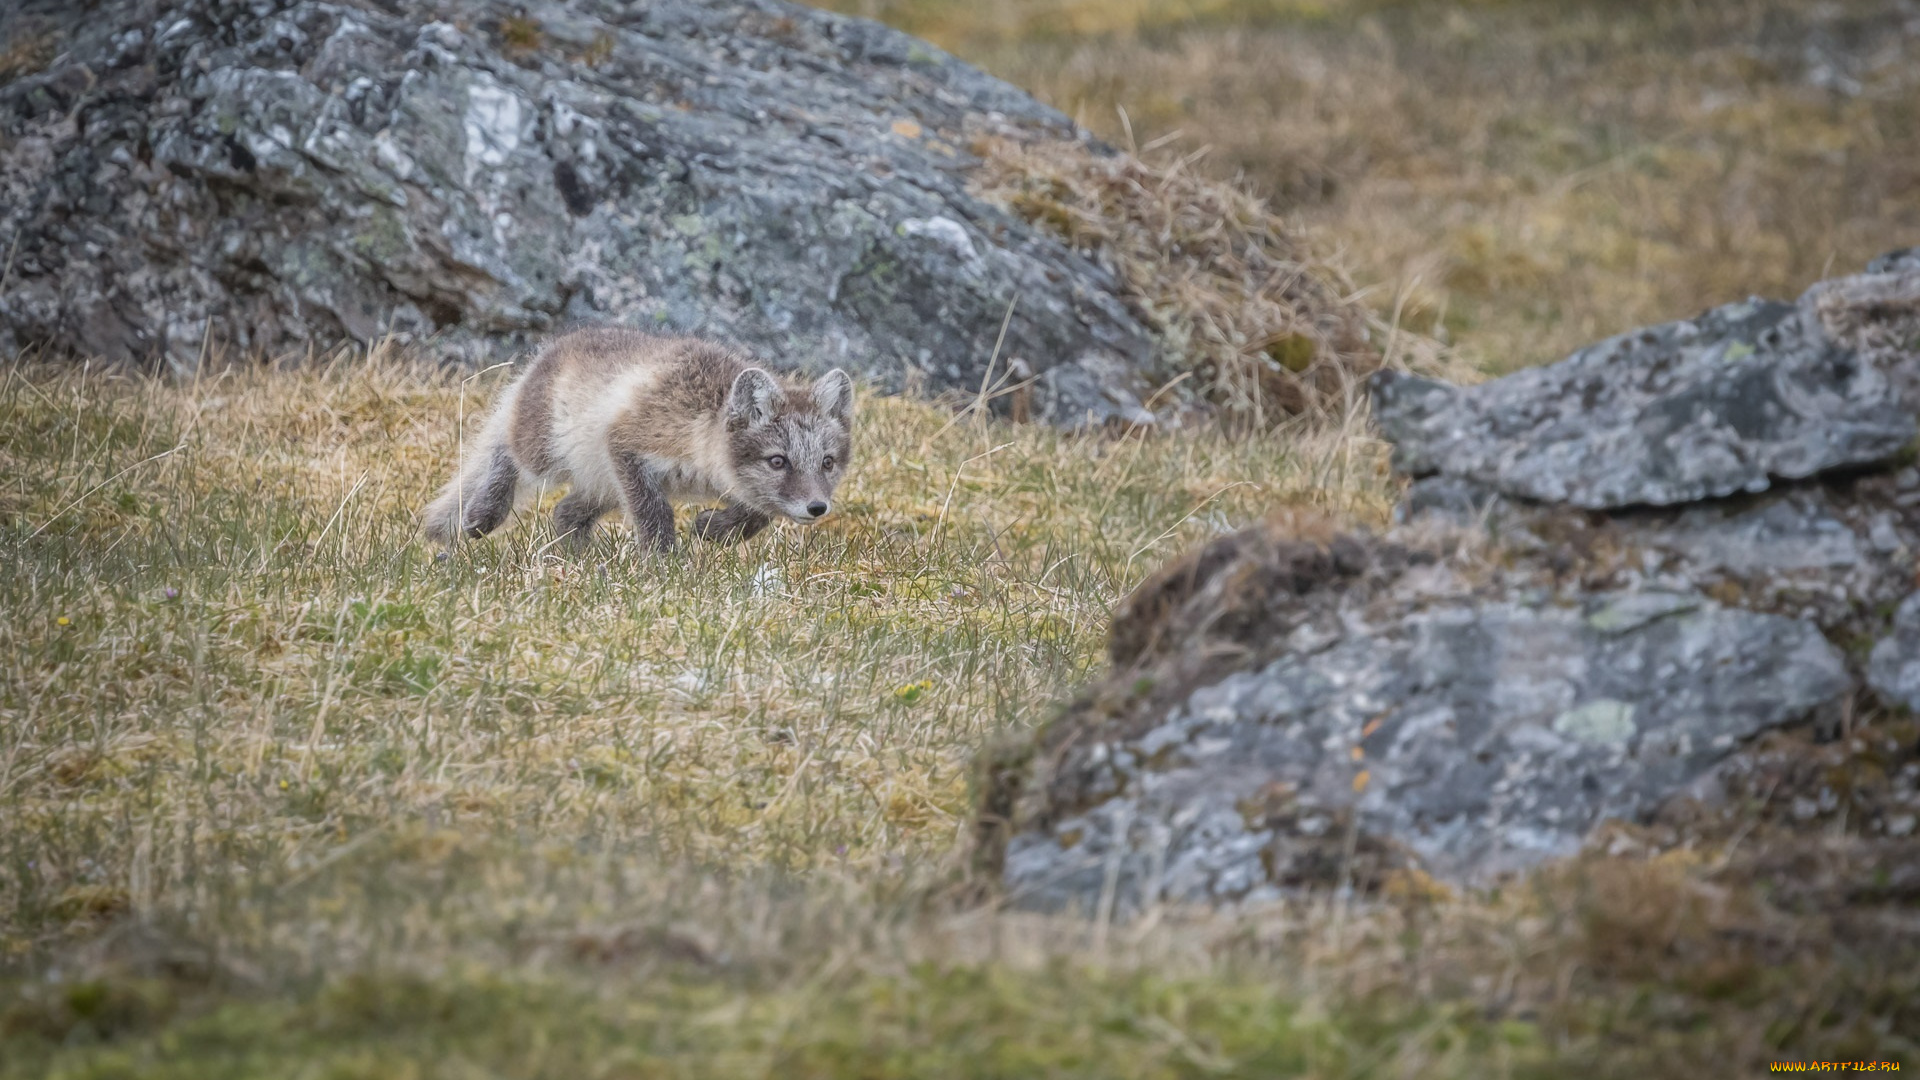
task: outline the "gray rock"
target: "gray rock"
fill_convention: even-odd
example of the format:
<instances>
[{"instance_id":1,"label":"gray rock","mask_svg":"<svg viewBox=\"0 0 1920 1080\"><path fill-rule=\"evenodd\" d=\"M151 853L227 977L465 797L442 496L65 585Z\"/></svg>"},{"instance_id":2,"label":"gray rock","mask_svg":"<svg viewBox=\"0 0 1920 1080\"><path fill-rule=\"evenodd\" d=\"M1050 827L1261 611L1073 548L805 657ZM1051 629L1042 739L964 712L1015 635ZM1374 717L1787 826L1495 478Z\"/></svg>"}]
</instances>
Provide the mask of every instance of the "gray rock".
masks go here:
<instances>
[{"instance_id":1,"label":"gray rock","mask_svg":"<svg viewBox=\"0 0 1920 1080\"><path fill-rule=\"evenodd\" d=\"M1920 472L1909 453L1920 400L1920 257L1909 249L1875 259L1865 273L1817 283L1794 306L1754 301L1604 342L1552 367L1465 389L1399 376L1376 382L1377 409L1399 466L1417 477L1397 511L1401 522L1438 518L1459 526L1486 526L1503 546L1591 589L1658 588L1700 591L1749 609L1810 619L1837 640L1876 639L1886 632L1887 614L1913 587L1920 544Z\"/></svg>"},{"instance_id":2,"label":"gray rock","mask_svg":"<svg viewBox=\"0 0 1920 1080\"><path fill-rule=\"evenodd\" d=\"M1867 365L1887 373L1894 391L1911 413L1920 413L1920 249L1907 249L1882 256L1869 264L1868 273L1816 283L1802 296L1800 307L1818 319L1825 334L1845 348L1855 351Z\"/></svg>"},{"instance_id":3,"label":"gray rock","mask_svg":"<svg viewBox=\"0 0 1920 1080\"><path fill-rule=\"evenodd\" d=\"M1477 885L1575 851L1603 820L1643 821L1677 797L1712 799L1733 777L1751 776L1755 737L1790 724L1830 730L1853 702L1859 666L1833 642L1877 641L1866 664L1869 683L1893 706L1920 708L1920 596L1913 596L1920 539L1920 469L1908 454L1920 401L1920 259L1895 252L1863 274L1815 286L1795 306L1754 301L1602 343L1552 367L1465 389L1399 374L1376 377L1375 410L1400 469L1415 476L1387 541L1343 537L1321 546L1297 538L1280 519L1212 542L1152 576L1116 610L1109 649L1115 670L1022 748L989 759L980 820L983 859L1026 904L1123 914L1160 901L1231 904L1313 887L1372 887L1408 870Z\"/></svg>"},{"instance_id":4,"label":"gray rock","mask_svg":"<svg viewBox=\"0 0 1920 1080\"><path fill-rule=\"evenodd\" d=\"M1115 643L1158 641L1157 651L1118 647L1116 657L1136 657L1041 735L1032 756L998 781L1013 794L987 803L1009 809L1000 869L1011 893L1030 906L1125 912L1159 901L1222 903L1264 899L1304 887L1376 886L1392 872L1417 869L1454 883L1480 884L1574 851L1603 819L1642 820L1672 797L1710 789L1717 768L1757 734L1785 725L1832 718L1854 686L1841 653L1810 622L1726 606L1697 593L1555 591L1540 575L1494 563L1453 565L1383 554L1394 546L1348 539L1333 545L1319 583L1302 581L1298 571L1318 566L1289 542L1253 529L1166 569L1121 609ZM1369 558L1339 551L1342 544L1378 553ZM1231 655L1222 668L1195 659ZM1175 692L1138 694L1165 681Z\"/></svg>"},{"instance_id":5,"label":"gray rock","mask_svg":"<svg viewBox=\"0 0 1920 1080\"><path fill-rule=\"evenodd\" d=\"M1869 663L1868 682L1888 705L1920 714L1920 591L1916 591L1900 606L1894 617L1892 631L1874 647Z\"/></svg>"},{"instance_id":6,"label":"gray rock","mask_svg":"<svg viewBox=\"0 0 1920 1080\"><path fill-rule=\"evenodd\" d=\"M1866 269L1866 273L1875 275L1902 272L1920 271L1920 248L1905 248L1886 253L1870 261Z\"/></svg>"},{"instance_id":7,"label":"gray rock","mask_svg":"<svg viewBox=\"0 0 1920 1080\"><path fill-rule=\"evenodd\" d=\"M1874 638L1885 630L1886 613L1913 588L1920 545L1920 467L1908 466L1888 472L1778 485L1762 495L1713 500L1674 508L1589 512L1507 498L1483 485L1443 474L1412 483L1399 510L1402 521L1441 520L1461 528L1485 525L1506 549L1539 565L1555 567L1587 589L1653 588L1703 592L1750 609L1808 619L1837 639Z\"/></svg>"},{"instance_id":8,"label":"gray rock","mask_svg":"<svg viewBox=\"0 0 1920 1080\"><path fill-rule=\"evenodd\" d=\"M1775 481L1886 461L1920 435L1920 342L1893 332L1920 302L1920 272L1909 260L1889 259L1882 272L1825 284L1794 305L1756 299L1719 308L1690 320L1634 331L1581 350L1563 361L1468 388L1391 372L1374 377L1375 417L1394 448L1394 467L1414 477L1441 476L1474 483L1506 496L1592 509L1671 505L1768 489ZM1849 322L1872 331L1849 332Z\"/></svg>"},{"instance_id":9,"label":"gray rock","mask_svg":"<svg viewBox=\"0 0 1920 1080\"><path fill-rule=\"evenodd\" d=\"M1094 769L1112 796L1012 839L1005 857L1007 887L1037 906L1096 908L1106 893L1126 909L1161 900L1220 902L1270 897L1291 886L1344 884L1341 864L1363 876L1407 864L1454 882L1479 883L1576 850L1589 829L1605 818L1636 819L1703 777L1750 736L1834 706L1851 685L1838 652L1807 623L1724 608L1698 596L1624 594L1558 602L1439 606L1348 637L1310 656L1292 655L1197 690L1159 724L1137 737L1074 748L1061 768Z\"/></svg>"},{"instance_id":10,"label":"gray rock","mask_svg":"<svg viewBox=\"0 0 1920 1080\"><path fill-rule=\"evenodd\" d=\"M792 367L848 366L892 388L912 383L977 391L1011 306L999 372L1016 356L1040 376L1035 408L1057 422L1141 417L1137 392L1156 346L1108 269L967 192L975 136L1085 141L1067 118L930 46L876 24L773 0L692 0L438 3L433 0L112 0L87 5L29 1L0 14L0 41L47 33L60 38L54 66L0 87L0 241L10 245L0 304L0 352L30 346L192 370L209 349L294 355L395 334L474 361L506 357L543 330L573 322L606 320L718 335Z\"/></svg>"}]
</instances>

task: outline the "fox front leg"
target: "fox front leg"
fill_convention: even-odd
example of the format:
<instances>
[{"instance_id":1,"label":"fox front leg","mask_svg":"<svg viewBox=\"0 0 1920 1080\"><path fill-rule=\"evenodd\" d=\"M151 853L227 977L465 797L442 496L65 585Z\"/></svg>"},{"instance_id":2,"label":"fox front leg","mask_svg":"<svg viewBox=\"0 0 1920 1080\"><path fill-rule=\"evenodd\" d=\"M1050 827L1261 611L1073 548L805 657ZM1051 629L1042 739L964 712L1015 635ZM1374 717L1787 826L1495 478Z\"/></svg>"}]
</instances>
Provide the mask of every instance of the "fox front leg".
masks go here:
<instances>
[{"instance_id":1,"label":"fox front leg","mask_svg":"<svg viewBox=\"0 0 1920 1080\"><path fill-rule=\"evenodd\" d=\"M637 454L623 453L616 456L623 501L634 531L636 541L646 548L662 552L671 551L674 545L674 518L671 505L658 481L646 467L644 460Z\"/></svg>"},{"instance_id":2,"label":"fox front leg","mask_svg":"<svg viewBox=\"0 0 1920 1080\"><path fill-rule=\"evenodd\" d=\"M751 538L770 524L770 517L758 511L738 505L730 505L722 509L703 511L697 516L693 525L693 534L701 539L729 543L741 542Z\"/></svg>"}]
</instances>

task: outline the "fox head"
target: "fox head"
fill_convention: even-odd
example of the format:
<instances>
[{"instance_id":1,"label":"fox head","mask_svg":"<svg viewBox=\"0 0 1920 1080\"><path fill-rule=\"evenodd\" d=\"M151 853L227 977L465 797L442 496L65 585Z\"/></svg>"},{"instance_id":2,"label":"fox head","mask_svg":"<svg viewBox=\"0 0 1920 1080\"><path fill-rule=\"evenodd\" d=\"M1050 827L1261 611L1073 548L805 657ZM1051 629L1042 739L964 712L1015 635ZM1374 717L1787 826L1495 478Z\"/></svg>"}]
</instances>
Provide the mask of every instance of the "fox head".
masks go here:
<instances>
[{"instance_id":1,"label":"fox head","mask_svg":"<svg viewBox=\"0 0 1920 1080\"><path fill-rule=\"evenodd\" d=\"M810 524L826 516L832 508L834 491L846 468L850 454L853 387L848 375L838 368L821 377L809 388L787 388L764 370L749 367L735 378L724 409L736 482L732 497L762 512Z\"/></svg>"}]
</instances>

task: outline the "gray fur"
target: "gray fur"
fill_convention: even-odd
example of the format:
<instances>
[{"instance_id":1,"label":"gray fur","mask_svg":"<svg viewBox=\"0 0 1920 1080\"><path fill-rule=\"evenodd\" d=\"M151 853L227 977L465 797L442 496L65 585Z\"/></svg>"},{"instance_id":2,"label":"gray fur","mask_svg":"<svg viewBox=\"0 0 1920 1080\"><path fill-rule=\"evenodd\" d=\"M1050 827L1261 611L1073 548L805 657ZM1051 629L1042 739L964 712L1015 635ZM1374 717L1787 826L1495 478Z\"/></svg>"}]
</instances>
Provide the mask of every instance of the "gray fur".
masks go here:
<instances>
[{"instance_id":1,"label":"gray fur","mask_svg":"<svg viewBox=\"0 0 1920 1080\"><path fill-rule=\"evenodd\" d=\"M726 407L729 430L739 430L763 426L773 420L778 411L782 390L772 376L762 369L750 367L740 372L729 391Z\"/></svg>"},{"instance_id":2,"label":"gray fur","mask_svg":"<svg viewBox=\"0 0 1920 1080\"><path fill-rule=\"evenodd\" d=\"M850 424L853 399L853 387L851 379L844 370L836 368L818 380L813 387L812 394L815 403L820 412L845 426Z\"/></svg>"},{"instance_id":3,"label":"gray fur","mask_svg":"<svg viewBox=\"0 0 1920 1080\"><path fill-rule=\"evenodd\" d=\"M771 519L767 514L734 504L723 509L702 511L696 518L692 530L694 535L700 539L730 543L742 542L751 538L771 524Z\"/></svg>"},{"instance_id":4,"label":"gray fur","mask_svg":"<svg viewBox=\"0 0 1920 1080\"><path fill-rule=\"evenodd\" d=\"M599 520L615 508L583 492L571 492L554 507L553 515L556 533L576 547L583 547L588 543Z\"/></svg>"},{"instance_id":5,"label":"gray fur","mask_svg":"<svg viewBox=\"0 0 1920 1080\"><path fill-rule=\"evenodd\" d=\"M497 446L487 459L486 470L476 478L480 481L470 489L458 482L427 511L425 527L428 537L442 544L450 544L455 533L456 516L459 521L459 533L469 539L481 537L495 530L507 519L513 508L519 473L508 447Z\"/></svg>"},{"instance_id":6,"label":"gray fur","mask_svg":"<svg viewBox=\"0 0 1920 1080\"><path fill-rule=\"evenodd\" d=\"M734 502L774 515L805 522L812 519L804 508L812 504L830 507L834 491L845 472L851 449L850 417L853 385L844 371L837 369L818 379L808 393L787 392L784 405L767 416L745 405L736 413L730 408L731 451L736 475ZM749 383L749 377L758 374L769 383L771 379L750 370L736 380L736 393L747 387L757 393L759 380ZM747 421L735 427L734 416L747 417Z\"/></svg>"},{"instance_id":7,"label":"gray fur","mask_svg":"<svg viewBox=\"0 0 1920 1080\"><path fill-rule=\"evenodd\" d=\"M670 551L674 545L674 516L671 504L644 458L634 454L621 454L618 461L622 489L621 493L637 542L658 551Z\"/></svg>"}]
</instances>

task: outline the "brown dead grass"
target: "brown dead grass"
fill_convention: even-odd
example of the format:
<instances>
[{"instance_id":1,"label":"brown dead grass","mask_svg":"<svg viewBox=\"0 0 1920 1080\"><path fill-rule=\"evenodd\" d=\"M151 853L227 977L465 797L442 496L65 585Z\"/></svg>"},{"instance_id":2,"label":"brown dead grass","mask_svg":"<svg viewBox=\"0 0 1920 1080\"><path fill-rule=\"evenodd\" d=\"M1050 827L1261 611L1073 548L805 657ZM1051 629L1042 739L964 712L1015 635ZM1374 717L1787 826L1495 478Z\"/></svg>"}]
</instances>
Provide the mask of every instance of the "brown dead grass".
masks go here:
<instances>
[{"instance_id":1,"label":"brown dead grass","mask_svg":"<svg viewBox=\"0 0 1920 1080\"><path fill-rule=\"evenodd\" d=\"M976 176L976 191L1100 258L1117 270L1136 307L1160 333L1166 350L1206 399L1223 408L1230 419L1260 430L1287 416L1339 422L1354 415L1364 394L1362 381L1384 361L1370 333L1372 320L1348 276L1244 186L1211 178L1198 169L1199 155L1096 153L1080 143L1021 143L996 137L974 147L986 164Z\"/></svg>"},{"instance_id":2,"label":"brown dead grass","mask_svg":"<svg viewBox=\"0 0 1920 1080\"><path fill-rule=\"evenodd\" d=\"M1871 778L1913 768L1913 730L1876 727L1838 747L1783 735L1737 801L1757 817L1623 831L1574 864L1503 893L1461 896L1409 875L1361 906L1325 894L1250 915L1157 911L1126 927L940 904L970 810L964 772L990 731L1030 726L1097 667L1108 607L1168 555L1286 504L1316 509L1340 526L1383 521L1394 494L1381 449L1357 424L1244 438L1094 439L951 417L908 401L874 402L844 521L666 568L635 565L610 541L588 559L555 557L536 524L437 566L412 546L413 518L488 387L345 363L333 372L241 373L194 387L21 367L0 388L0 536L8 555L0 665L0 977L62 972L0 986L0 1075L109 1075L224 1053L320 1073L553 1075L568 1048L588 1047L572 1076L629 1066L635 1076L1741 1076L1776 1058L1920 1059L1910 851L1887 842L1916 809ZM1740 2L1708 6L1282 4L1243 0L871 0L869 13L944 19L938 33L1125 142L1116 103L1142 132L1216 150L1089 178L1071 161L1034 164L1071 182L1056 225L1119 259L1187 229L1240 263L1222 284L1149 273L1139 295L1210 333L1230 366L1265 354L1271 332L1317 334L1352 296L1333 272L1309 309L1268 310L1262 266L1356 266L1383 324L1445 333L1492 368L1544 358L1601 332L1744 291L1790 292L1819 270L1895 244L1912 219L1911 64L1874 68L1858 96L1823 97L1745 22L1772 10L1791 40L1813 10ZM1179 187L1238 172L1336 251L1315 254L1240 195ZM617 1004L623 1025L679 1058L602 1055L585 1022ZM1167 190L1214 201L1232 227L1215 234L1153 208ZM463 1030L449 989L522 993ZM1183 289L1229 298L1215 325L1183 313ZM1374 330L1371 344L1396 365L1410 344ZM306 998L325 972L353 974Z\"/></svg>"},{"instance_id":3,"label":"brown dead grass","mask_svg":"<svg viewBox=\"0 0 1920 1080\"><path fill-rule=\"evenodd\" d=\"M15 33L0 45L0 85L41 71L57 54L59 43L58 36L40 28L41 24L34 19L20 19Z\"/></svg>"}]
</instances>

